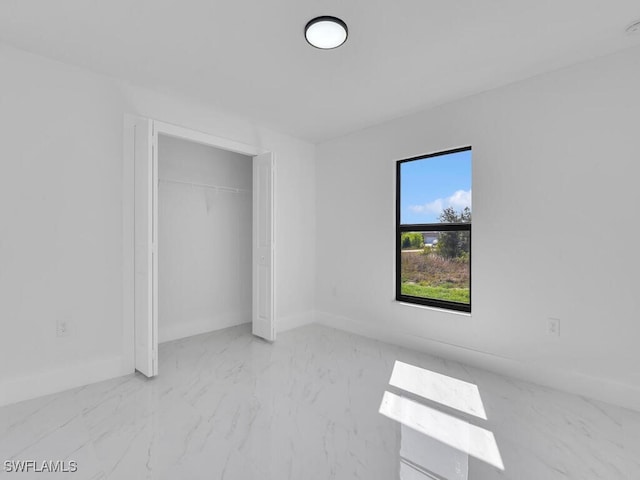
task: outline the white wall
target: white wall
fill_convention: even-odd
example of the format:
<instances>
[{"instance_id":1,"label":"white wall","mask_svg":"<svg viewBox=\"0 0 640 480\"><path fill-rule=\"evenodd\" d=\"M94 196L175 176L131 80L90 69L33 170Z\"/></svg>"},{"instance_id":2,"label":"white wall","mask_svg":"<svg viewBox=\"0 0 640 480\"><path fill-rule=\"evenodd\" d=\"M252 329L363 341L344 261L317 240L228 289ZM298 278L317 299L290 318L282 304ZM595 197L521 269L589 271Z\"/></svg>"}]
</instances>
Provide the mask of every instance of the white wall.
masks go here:
<instances>
[{"instance_id":1,"label":"white wall","mask_svg":"<svg viewBox=\"0 0 640 480\"><path fill-rule=\"evenodd\" d=\"M158 223L159 247L159 310L158 315L159 341L163 342L250 322L252 305L252 158L247 156L175 138L160 135L158 141L159 181L159 219ZM225 187L217 190L194 185L195 183Z\"/></svg>"},{"instance_id":2,"label":"white wall","mask_svg":"<svg viewBox=\"0 0 640 480\"><path fill-rule=\"evenodd\" d=\"M634 49L548 74L390 122L319 145L317 167L317 319L323 323L393 341L604 400L636 408L640 405L640 324L638 320L640 251L636 244L636 220L640 203L639 173L640 49ZM469 316L403 305L394 301L395 160L466 145L473 146L473 313ZM546 334L547 317L561 318L561 338L554 339Z\"/></svg>"},{"instance_id":3,"label":"white wall","mask_svg":"<svg viewBox=\"0 0 640 480\"><path fill-rule=\"evenodd\" d=\"M534 380L631 406L640 404L640 365L636 345L640 335L637 269L640 258L633 242L635 209L639 203L637 150L640 66L640 51L636 49L566 69L388 123L321 145L316 168L315 146L260 127L240 117L144 89L0 44L0 317L0 405L130 372L133 358L132 332L123 311L122 123L125 112L173 123L276 152L276 169L276 312L279 331L309 321L315 300L319 321L525 376ZM399 305L394 302L394 160L466 144L474 146L473 315L469 317ZM560 317L562 337L556 342L545 335L546 317ZM611 242L592 242L593 232L622 226ZM57 319L70 322L70 336L57 339L55 329ZM540 229L550 232L550 241L539 242ZM355 247L351 238L367 239Z\"/></svg>"},{"instance_id":4,"label":"white wall","mask_svg":"<svg viewBox=\"0 0 640 480\"><path fill-rule=\"evenodd\" d=\"M133 371L133 332L123 304L123 210L123 115L129 113L173 123L275 152L277 165L276 206L276 254L278 261L276 288L276 313L279 330L311 320L314 299L315 243L315 220L314 145L263 128L237 116L207 108L199 104L134 87L110 78L34 55L0 44L0 188L0 320L3 330L0 339L0 405L119 375ZM56 320L69 321L70 331L68 337L56 338Z\"/></svg>"}]
</instances>

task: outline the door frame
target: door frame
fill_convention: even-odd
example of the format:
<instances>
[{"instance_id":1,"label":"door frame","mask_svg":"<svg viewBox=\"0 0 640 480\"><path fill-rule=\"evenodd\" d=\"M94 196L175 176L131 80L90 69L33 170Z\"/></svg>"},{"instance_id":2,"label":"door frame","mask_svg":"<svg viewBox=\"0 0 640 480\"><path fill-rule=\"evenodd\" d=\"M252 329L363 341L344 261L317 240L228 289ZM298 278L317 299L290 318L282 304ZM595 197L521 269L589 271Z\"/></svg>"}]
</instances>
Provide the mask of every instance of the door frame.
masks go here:
<instances>
[{"instance_id":1,"label":"door frame","mask_svg":"<svg viewBox=\"0 0 640 480\"><path fill-rule=\"evenodd\" d=\"M123 151L123 314L123 370L135 372L135 292L134 288L135 268L135 208L134 139L133 128L136 120L142 117L125 113L124 124ZM157 165L158 151L158 134L193 142L253 157L266 153L274 152L255 145L251 145L174 124L146 118L152 123L153 137L152 143L154 164ZM157 290L158 282L157 253L154 262L153 275L154 307L157 313L158 294ZM276 198L274 177L273 182L273 198L271 223L274 233L276 225ZM275 322L276 297L275 290L276 263L274 254L273 273L272 302ZM155 172L154 179L155 186L154 193L154 215L157 220L157 172ZM157 242L157 222L154 222L155 237ZM153 328L158 328L157 321ZM157 330L154 334L158 339Z\"/></svg>"}]
</instances>

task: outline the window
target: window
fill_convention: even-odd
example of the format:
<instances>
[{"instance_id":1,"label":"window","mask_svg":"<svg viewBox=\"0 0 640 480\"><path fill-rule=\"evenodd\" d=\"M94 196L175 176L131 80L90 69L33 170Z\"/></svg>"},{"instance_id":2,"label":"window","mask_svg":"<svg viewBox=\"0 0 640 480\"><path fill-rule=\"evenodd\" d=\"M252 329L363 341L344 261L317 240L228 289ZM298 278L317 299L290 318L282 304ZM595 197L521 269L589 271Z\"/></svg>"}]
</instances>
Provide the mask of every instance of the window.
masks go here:
<instances>
[{"instance_id":1,"label":"window","mask_svg":"<svg viewBox=\"0 0 640 480\"><path fill-rule=\"evenodd\" d=\"M396 300L401 301L467 312L471 310L471 146L397 161L396 236Z\"/></svg>"}]
</instances>

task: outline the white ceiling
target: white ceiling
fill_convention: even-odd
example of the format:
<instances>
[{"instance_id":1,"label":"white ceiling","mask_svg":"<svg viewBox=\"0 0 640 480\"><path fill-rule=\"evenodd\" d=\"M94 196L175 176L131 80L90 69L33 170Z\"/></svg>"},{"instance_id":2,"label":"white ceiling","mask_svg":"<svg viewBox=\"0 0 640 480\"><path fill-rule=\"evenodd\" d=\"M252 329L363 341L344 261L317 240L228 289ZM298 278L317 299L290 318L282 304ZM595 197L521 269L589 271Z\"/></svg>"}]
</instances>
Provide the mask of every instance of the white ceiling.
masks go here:
<instances>
[{"instance_id":1,"label":"white ceiling","mask_svg":"<svg viewBox=\"0 0 640 480\"><path fill-rule=\"evenodd\" d=\"M241 114L272 128L312 141L321 141L438 104L607 53L640 44L640 35L626 36L623 28L640 17L639 0L150 0L3 0L0 4L0 40L20 48L123 79L145 87L192 98L217 108ZM337 50L321 51L310 47L303 38L303 27L310 18L321 14L338 16L347 22L351 33L346 44Z\"/></svg>"}]
</instances>

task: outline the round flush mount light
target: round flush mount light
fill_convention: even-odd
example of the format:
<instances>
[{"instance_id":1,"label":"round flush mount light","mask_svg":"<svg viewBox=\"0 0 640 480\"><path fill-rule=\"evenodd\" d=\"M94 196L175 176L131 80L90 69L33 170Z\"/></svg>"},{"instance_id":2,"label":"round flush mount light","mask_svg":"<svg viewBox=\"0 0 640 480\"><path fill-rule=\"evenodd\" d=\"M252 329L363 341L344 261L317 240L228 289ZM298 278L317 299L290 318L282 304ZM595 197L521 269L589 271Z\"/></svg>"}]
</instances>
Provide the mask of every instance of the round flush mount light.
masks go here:
<instances>
[{"instance_id":1,"label":"round flush mount light","mask_svg":"<svg viewBox=\"0 0 640 480\"><path fill-rule=\"evenodd\" d=\"M625 30L627 34L639 34L640 32L640 21L636 21L630 25Z\"/></svg>"},{"instance_id":2,"label":"round flush mount light","mask_svg":"<svg viewBox=\"0 0 640 480\"><path fill-rule=\"evenodd\" d=\"M344 44L348 36L348 28L344 21L338 18L331 16L320 16L309 21L305 27L305 38L310 45L319 49L334 49Z\"/></svg>"}]
</instances>

